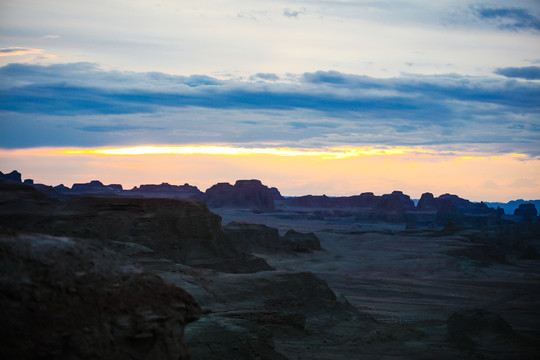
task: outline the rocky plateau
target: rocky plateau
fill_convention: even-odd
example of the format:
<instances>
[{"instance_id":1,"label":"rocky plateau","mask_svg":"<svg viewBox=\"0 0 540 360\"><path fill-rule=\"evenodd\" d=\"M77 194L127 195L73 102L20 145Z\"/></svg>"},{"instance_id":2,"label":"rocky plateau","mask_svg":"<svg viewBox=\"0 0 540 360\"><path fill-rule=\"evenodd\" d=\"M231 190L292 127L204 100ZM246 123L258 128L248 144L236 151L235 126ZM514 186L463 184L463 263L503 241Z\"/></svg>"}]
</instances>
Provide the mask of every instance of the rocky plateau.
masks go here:
<instances>
[{"instance_id":1,"label":"rocky plateau","mask_svg":"<svg viewBox=\"0 0 540 360\"><path fill-rule=\"evenodd\" d=\"M66 187L53 187L22 180L19 172L0 175L1 351L5 359L17 359L287 359L538 359L540 355L540 225L534 203L521 206L512 214L450 195L424 194L417 204L399 190L379 197L371 193L348 197L309 196L288 198L257 180L242 180L232 184L220 183L203 192L189 185L145 185L126 191L119 185L103 185L100 181Z\"/></svg>"}]
</instances>

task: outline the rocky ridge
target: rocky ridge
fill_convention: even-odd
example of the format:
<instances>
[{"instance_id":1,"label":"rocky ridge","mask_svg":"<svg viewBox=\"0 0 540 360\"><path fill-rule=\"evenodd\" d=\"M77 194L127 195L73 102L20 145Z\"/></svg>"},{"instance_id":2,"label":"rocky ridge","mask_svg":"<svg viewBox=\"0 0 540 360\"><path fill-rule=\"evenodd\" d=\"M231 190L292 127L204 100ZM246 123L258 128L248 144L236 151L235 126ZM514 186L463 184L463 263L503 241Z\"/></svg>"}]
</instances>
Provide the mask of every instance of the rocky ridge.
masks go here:
<instances>
[{"instance_id":1,"label":"rocky ridge","mask_svg":"<svg viewBox=\"0 0 540 360\"><path fill-rule=\"evenodd\" d=\"M109 359L188 359L187 347L182 338L185 325L198 319L202 311L192 296L180 288L165 283L162 279L143 270L115 253L108 252L86 241L42 235L31 235L1 234L0 239L0 257L1 261L0 284L1 331L0 336L0 348L4 359L33 359L56 358L88 359L92 358Z\"/></svg>"},{"instance_id":2,"label":"rocky ridge","mask_svg":"<svg viewBox=\"0 0 540 360\"><path fill-rule=\"evenodd\" d=\"M249 272L272 269L262 259L235 250L227 236L222 232L220 216L210 212L205 204L196 200L184 199L133 198L127 197L78 197L63 201L52 199L28 185L0 183L0 225L13 230L49 234L55 236L65 236L112 241L137 243L152 249L157 255L187 265L212 268L217 270L231 272Z\"/></svg>"}]
</instances>

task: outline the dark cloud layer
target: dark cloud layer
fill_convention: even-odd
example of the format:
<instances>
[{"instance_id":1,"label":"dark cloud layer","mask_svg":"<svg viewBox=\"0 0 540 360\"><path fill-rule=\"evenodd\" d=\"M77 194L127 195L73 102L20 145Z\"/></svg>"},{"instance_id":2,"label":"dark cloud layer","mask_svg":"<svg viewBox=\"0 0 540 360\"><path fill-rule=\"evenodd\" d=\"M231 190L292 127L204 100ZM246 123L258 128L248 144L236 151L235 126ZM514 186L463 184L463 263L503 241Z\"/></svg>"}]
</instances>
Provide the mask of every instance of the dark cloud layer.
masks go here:
<instances>
[{"instance_id":1,"label":"dark cloud layer","mask_svg":"<svg viewBox=\"0 0 540 360\"><path fill-rule=\"evenodd\" d=\"M272 81L277 81L280 79L279 76L273 73L258 73L250 77L251 80L256 80L258 79Z\"/></svg>"},{"instance_id":2,"label":"dark cloud layer","mask_svg":"<svg viewBox=\"0 0 540 360\"><path fill-rule=\"evenodd\" d=\"M505 151L520 151L538 155L537 133L531 130L540 119L540 84L533 81L521 81L496 77L471 77L456 75L442 75L434 76L406 75L396 78L382 79L330 71L322 71L287 77L290 82L276 81L277 75L263 73L254 75L257 81L226 81L203 75L179 76L157 73L144 73L104 71L92 63L45 65L13 64L0 68L0 97L1 125L0 147L15 147L112 143L120 138L125 144L162 143L266 142L297 144L304 146L327 146L376 144L393 145L478 144L504 145ZM499 74L509 77L531 78L533 71L507 68L496 70ZM511 149L517 143L520 149Z\"/></svg>"},{"instance_id":3,"label":"dark cloud layer","mask_svg":"<svg viewBox=\"0 0 540 360\"><path fill-rule=\"evenodd\" d=\"M529 30L540 31L540 19L525 9L519 8L494 8L483 7L475 9L476 15L482 19L495 22L499 28L509 30Z\"/></svg>"},{"instance_id":4,"label":"dark cloud layer","mask_svg":"<svg viewBox=\"0 0 540 360\"><path fill-rule=\"evenodd\" d=\"M0 53L3 54L9 54L13 53L30 51L32 49L16 47L11 47L13 48L0 48Z\"/></svg>"},{"instance_id":5,"label":"dark cloud layer","mask_svg":"<svg viewBox=\"0 0 540 360\"><path fill-rule=\"evenodd\" d=\"M540 67L534 66L527 67L519 67L521 68L514 67L500 68L495 71L495 73L506 77L513 78L520 78L528 80L540 80Z\"/></svg>"}]
</instances>

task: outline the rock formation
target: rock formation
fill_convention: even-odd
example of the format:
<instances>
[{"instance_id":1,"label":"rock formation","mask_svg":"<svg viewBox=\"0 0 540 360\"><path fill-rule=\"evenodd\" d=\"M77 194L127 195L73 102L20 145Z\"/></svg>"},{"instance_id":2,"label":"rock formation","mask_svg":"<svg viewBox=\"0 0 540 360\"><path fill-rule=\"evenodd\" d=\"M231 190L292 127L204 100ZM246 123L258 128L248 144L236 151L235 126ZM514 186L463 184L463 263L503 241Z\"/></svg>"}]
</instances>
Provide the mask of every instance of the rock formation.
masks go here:
<instances>
[{"instance_id":1,"label":"rock formation","mask_svg":"<svg viewBox=\"0 0 540 360\"><path fill-rule=\"evenodd\" d=\"M438 197L438 200L450 200L456 209L463 214L481 214L488 213L493 210L483 203L484 202L479 203L475 203L465 199L458 197L460 196L449 194L443 194Z\"/></svg>"},{"instance_id":2,"label":"rock formation","mask_svg":"<svg viewBox=\"0 0 540 360\"><path fill-rule=\"evenodd\" d=\"M461 348L474 348L478 347L487 348L493 351L501 348L507 350L509 346L515 346L520 347L522 342L521 340L508 323L498 315L483 309L475 309L458 312L452 315L447 321L448 340Z\"/></svg>"},{"instance_id":3,"label":"rock formation","mask_svg":"<svg viewBox=\"0 0 540 360\"><path fill-rule=\"evenodd\" d=\"M404 195L401 191L395 191L390 194L383 195L372 211L370 218L376 220L392 222L401 222L405 221L405 211L414 211L415 207L414 204L408 195Z\"/></svg>"},{"instance_id":4,"label":"rock formation","mask_svg":"<svg viewBox=\"0 0 540 360\"><path fill-rule=\"evenodd\" d=\"M150 185L141 185L130 190L124 191L122 195L131 196L156 197L178 197L185 198L202 199L203 194L196 186L192 186L188 184L180 185L171 185L167 183L163 183L159 185L148 184Z\"/></svg>"},{"instance_id":5,"label":"rock formation","mask_svg":"<svg viewBox=\"0 0 540 360\"><path fill-rule=\"evenodd\" d=\"M229 237L236 248L242 252L251 253L274 253L283 250L283 248L279 234L277 229L260 224L252 224L240 222L232 222L223 227L225 234Z\"/></svg>"},{"instance_id":6,"label":"rock formation","mask_svg":"<svg viewBox=\"0 0 540 360\"><path fill-rule=\"evenodd\" d=\"M313 233L301 233L291 229L287 232L283 238L283 243L284 247L293 251L300 252L310 252L314 250L322 250L319 238Z\"/></svg>"},{"instance_id":7,"label":"rock formation","mask_svg":"<svg viewBox=\"0 0 540 360\"><path fill-rule=\"evenodd\" d=\"M423 193L416 207L417 210L422 211L437 211L438 205L437 207L437 202L434 197L433 194L428 192L429 193Z\"/></svg>"},{"instance_id":8,"label":"rock formation","mask_svg":"<svg viewBox=\"0 0 540 360\"><path fill-rule=\"evenodd\" d=\"M248 272L272 269L264 260L235 250L230 241L221 229L221 217L210 212L204 203L188 199L158 199L115 197L76 197L66 201L57 201L26 185L5 183L0 186L0 225L16 230L44 233L57 236L68 236L109 241L134 242L151 248L158 256L192 266L205 267L228 272Z\"/></svg>"},{"instance_id":9,"label":"rock formation","mask_svg":"<svg viewBox=\"0 0 540 360\"><path fill-rule=\"evenodd\" d=\"M20 183L22 183L22 180L21 173L15 170L14 169L11 173L5 174L0 171L0 180L10 181Z\"/></svg>"},{"instance_id":10,"label":"rock formation","mask_svg":"<svg viewBox=\"0 0 540 360\"><path fill-rule=\"evenodd\" d=\"M190 294L179 288L165 283L159 278L131 265L116 255L84 242L73 239L52 237L43 235L4 235L0 235L0 258L2 266L0 270L0 306L1 310L0 345L3 358L10 359L188 359L187 350L182 338L184 326L197 319L201 313L201 309Z\"/></svg>"},{"instance_id":11,"label":"rock formation","mask_svg":"<svg viewBox=\"0 0 540 360\"><path fill-rule=\"evenodd\" d=\"M72 194L83 195L108 195L117 194L123 190L122 185L116 184L105 185L97 180L93 180L89 183L76 183L72 185L71 192Z\"/></svg>"},{"instance_id":12,"label":"rock formation","mask_svg":"<svg viewBox=\"0 0 540 360\"><path fill-rule=\"evenodd\" d=\"M448 198L443 199L438 199L438 209L436 214L436 218L435 220L438 225L444 225L450 221L455 224L459 224L462 220L463 216L461 212L457 209L453 202Z\"/></svg>"},{"instance_id":13,"label":"rock formation","mask_svg":"<svg viewBox=\"0 0 540 360\"><path fill-rule=\"evenodd\" d=\"M286 199L284 198L276 187L271 187L270 189L272 193L273 199L276 200L282 200Z\"/></svg>"},{"instance_id":14,"label":"rock formation","mask_svg":"<svg viewBox=\"0 0 540 360\"><path fill-rule=\"evenodd\" d=\"M531 218L531 219L536 217L537 215L537 210L534 203L526 203L524 204L520 204L518 208L514 211L514 216L518 216L523 218L527 217Z\"/></svg>"},{"instance_id":15,"label":"rock formation","mask_svg":"<svg viewBox=\"0 0 540 360\"><path fill-rule=\"evenodd\" d=\"M338 209L349 208L353 209L364 208L372 208L379 202L380 198L376 196L370 192L347 197L329 197L325 195L318 196L314 195L310 195L295 197L285 198L279 204L288 207L293 207L317 209L329 208Z\"/></svg>"},{"instance_id":16,"label":"rock formation","mask_svg":"<svg viewBox=\"0 0 540 360\"><path fill-rule=\"evenodd\" d=\"M272 192L268 187L264 185L258 180L238 180L233 187L228 183L219 183L206 190L204 200L209 207L218 208L224 207L227 208L238 208L249 209L258 211L271 212L275 210L274 200Z\"/></svg>"}]
</instances>

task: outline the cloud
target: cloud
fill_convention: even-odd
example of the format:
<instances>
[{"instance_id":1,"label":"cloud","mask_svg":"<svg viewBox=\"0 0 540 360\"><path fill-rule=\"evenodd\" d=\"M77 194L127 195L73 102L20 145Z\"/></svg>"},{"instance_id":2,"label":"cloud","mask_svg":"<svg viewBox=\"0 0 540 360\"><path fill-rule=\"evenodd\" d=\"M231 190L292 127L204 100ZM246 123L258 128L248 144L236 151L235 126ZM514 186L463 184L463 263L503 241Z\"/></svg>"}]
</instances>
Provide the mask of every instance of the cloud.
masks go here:
<instances>
[{"instance_id":1,"label":"cloud","mask_svg":"<svg viewBox=\"0 0 540 360\"><path fill-rule=\"evenodd\" d=\"M540 80L540 67L536 66L531 66L527 67L514 67L500 68L494 71L494 73L500 75L511 78L520 78L530 80Z\"/></svg>"},{"instance_id":2,"label":"cloud","mask_svg":"<svg viewBox=\"0 0 540 360\"><path fill-rule=\"evenodd\" d=\"M162 127L140 126L122 125L89 125L76 128L83 131L94 132L120 132L132 130L166 130Z\"/></svg>"},{"instance_id":3,"label":"cloud","mask_svg":"<svg viewBox=\"0 0 540 360\"><path fill-rule=\"evenodd\" d=\"M45 39L59 39L60 37L59 35L55 35L49 34L50 35L46 35L41 38Z\"/></svg>"},{"instance_id":4,"label":"cloud","mask_svg":"<svg viewBox=\"0 0 540 360\"><path fill-rule=\"evenodd\" d=\"M305 10L292 10L288 8L285 8L283 11L283 15L290 18L297 18L298 16L298 15L306 13L305 12Z\"/></svg>"},{"instance_id":5,"label":"cloud","mask_svg":"<svg viewBox=\"0 0 540 360\"><path fill-rule=\"evenodd\" d=\"M250 80L255 80L260 79L270 81L277 81L280 79L279 76L273 73L258 73L250 77Z\"/></svg>"},{"instance_id":6,"label":"cloud","mask_svg":"<svg viewBox=\"0 0 540 360\"><path fill-rule=\"evenodd\" d=\"M532 14L527 9L519 8L493 8L482 7L474 9L474 13L480 18L495 23L499 28L507 30L529 30L540 31L540 18L539 18Z\"/></svg>"},{"instance_id":7,"label":"cloud","mask_svg":"<svg viewBox=\"0 0 540 360\"><path fill-rule=\"evenodd\" d=\"M21 55L34 54L38 54L43 53L43 50L39 49L26 48L20 47L9 47L7 48L0 48L0 57L5 56L14 56Z\"/></svg>"},{"instance_id":8,"label":"cloud","mask_svg":"<svg viewBox=\"0 0 540 360\"><path fill-rule=\"evenodd\" d=\"M328 71L320 71L287 76L287 81L273 81L278 75L261 73L252 76L250 81L221 80L205 75L180 76L161 73L107 71L92 63L49 65L11 64L0 68L0 135L0 145L5 147L92 144L106 145L122 141L127 144L228 143L268 143L312 147L339 146L350 144L379 144L409 146L448 146L459 143L461 147L481 148L496 152L520 152L540 156L536 126L540 114L540 84L497 77L478 77L455 75L421 75L407 74L394 78L379 78Z\"/></svg>"},{"instance_id":9,"label":"cloud","mask_svg":"<svg viewBox=\"0 0 540 360\"><path fill-rule=\"evenodd\" d=\"M313 127L329 128L333 129L339 127L339 123L333 122L318 122L296 121L295 121L287 123L291 126L297 129L303 129Z\"/></svg>"},{"instance_id":10,"label":"cloud","mask_svg":"<svg viewBox=\"0 0 540 360\"><path fill-rule=\"evenodd\" d=\"M303 79L307 82L317 84L321 83L338 84L345 84L350 83L351 78L345 74L335 71L320 71L312 73L303 73Z\"/></svg>"}]
</instances>

